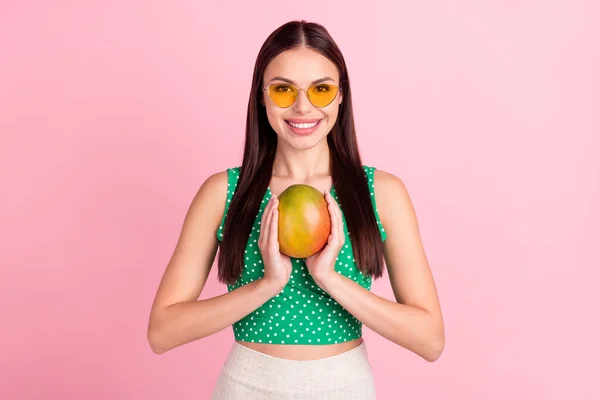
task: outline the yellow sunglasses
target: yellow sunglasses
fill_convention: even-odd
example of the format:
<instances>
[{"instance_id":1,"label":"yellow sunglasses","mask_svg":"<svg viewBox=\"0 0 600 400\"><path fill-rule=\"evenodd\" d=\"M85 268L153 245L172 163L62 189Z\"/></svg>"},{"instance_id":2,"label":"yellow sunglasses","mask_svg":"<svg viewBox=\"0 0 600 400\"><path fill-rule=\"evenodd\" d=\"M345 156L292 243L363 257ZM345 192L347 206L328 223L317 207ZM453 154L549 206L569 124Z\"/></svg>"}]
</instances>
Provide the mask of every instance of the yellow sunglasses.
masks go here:
<instances>
[{"instance_id":1,"label":"yellow sunglasses","mask_svg":"<svg viewBox=\"0 0 600 400\"><path fill-rule=\"evenodd\" d=\"M329 83L321 83L310 86L308 89L299 89L294 85L287 83L274 83L261 90L268 92L269 96L278 107L283 108L287 108L293 105L297 100L301 90L305 90L310 103L319 108L325 107L332 103L340 89L337 85Z\"/></svg>"}]
</instances>

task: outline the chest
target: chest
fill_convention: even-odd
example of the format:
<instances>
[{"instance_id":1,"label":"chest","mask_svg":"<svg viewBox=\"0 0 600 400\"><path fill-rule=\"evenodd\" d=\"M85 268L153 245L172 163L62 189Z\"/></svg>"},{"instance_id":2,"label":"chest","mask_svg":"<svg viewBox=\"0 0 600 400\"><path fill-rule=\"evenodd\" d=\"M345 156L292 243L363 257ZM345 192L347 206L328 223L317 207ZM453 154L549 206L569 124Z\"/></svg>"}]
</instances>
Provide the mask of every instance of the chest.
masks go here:
<instances>
[{"instance_id":1,"label":"chest","mask_svg":"<svg viewBox=\"0 0 600 400\"><path fill-rule=\"evenodd\" d=\"M244 259L244 267L241 275L237 283L231 287L234 288L261 278L264 276L264 267L263 260L258 245L258 241L260 233L260 222L264 211L268 202L272 196L272 192L268 189L263 198L257 215L255 219L245 248ZM345 216L342 209L342 214L345 242L337 256L335 266L335 270L342 275L347 277L358 283L365 288L370 289L371 283L371 277L366 276L356 267L354 251L348 233ZM291 257L292 265L292 273L288 284L289 288L293 288L313 292L319 294L326 294L315 283L308 270L304 259ZM331 194L337 202L337 196L334 189L331 189Z\"/></svg>"}]
</instances>

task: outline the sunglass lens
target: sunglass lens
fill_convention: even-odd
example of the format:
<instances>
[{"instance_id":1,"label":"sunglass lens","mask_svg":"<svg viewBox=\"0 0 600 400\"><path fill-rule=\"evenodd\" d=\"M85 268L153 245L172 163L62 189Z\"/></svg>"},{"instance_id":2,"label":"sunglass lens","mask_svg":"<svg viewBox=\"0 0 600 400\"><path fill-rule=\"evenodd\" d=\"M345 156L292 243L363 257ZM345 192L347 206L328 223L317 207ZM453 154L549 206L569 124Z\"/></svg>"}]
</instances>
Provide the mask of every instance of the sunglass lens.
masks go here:
<instances>
[{"instance_id":1,"label":"sunglass lens","mask_svg":"<svg viewBox=\"0 0 600 400\"><path fill-rule=\"evenodd\" d=\"M308 92L308 96L310 100L315 106L320 107L324 107L328 105L333 101L336 96L338 90L337 86L330 84L318 84L309 88Z\"/></svg>"},{"instance_id":2,"label":"sunglass lens","mask_svg":"<svg viewBox=\"0 0 600 400\"><path fill-rule=\"evenodd\" d=\"M296 100L298 95L298 91L292 85L286 84L274 84L269 87L269 94L271 98L279 107L286 108L292 105Z\"/></svg>"}]
</instances>

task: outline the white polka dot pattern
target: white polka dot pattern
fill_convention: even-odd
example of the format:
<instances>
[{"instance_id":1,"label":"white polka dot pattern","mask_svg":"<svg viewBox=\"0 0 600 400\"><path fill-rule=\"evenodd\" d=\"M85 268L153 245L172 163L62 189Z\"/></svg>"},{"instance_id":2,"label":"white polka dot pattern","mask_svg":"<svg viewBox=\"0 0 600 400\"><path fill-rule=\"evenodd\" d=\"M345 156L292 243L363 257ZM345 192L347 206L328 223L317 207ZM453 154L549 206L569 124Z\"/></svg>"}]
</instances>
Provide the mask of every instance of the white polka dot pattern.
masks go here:
<instances>
[{"instance_id":1,"label":"white polka dot pattern","mask_svg":"<svg viewBox=\"0 0 600 400\"><path fill-rule=\"evenodd\" d=\"M252 342L280 344L333 344L349 341L362 336L362 324L316 284L308 272L304 259L292 258L293 270L289 281L282 291L253 312L235 323L233 327L236 340ZM228 285L228 290L231 291L264 276L263 262L257 243L260 232L260 221L265 207L273 194L267 189L256 217L245 250L245 265L239 279L232 285ZM356 266L352 246L347 229L345 217L342 210L345 238L345 242L336 260L335 270L369 290L372 283L372 278L363 274ZM222 241L224 224L230 202L236 187L239 175L239 167L228 169L228 185L227 202L222 221L217 233L217 238ZM369 184L373 206L382 239L386 238L385 230L381 224L376 207L373 185L373 173L375 168L364 166ZM334 199L339 200L333 188L331 192Z\"/></svg>"}]
</instances>

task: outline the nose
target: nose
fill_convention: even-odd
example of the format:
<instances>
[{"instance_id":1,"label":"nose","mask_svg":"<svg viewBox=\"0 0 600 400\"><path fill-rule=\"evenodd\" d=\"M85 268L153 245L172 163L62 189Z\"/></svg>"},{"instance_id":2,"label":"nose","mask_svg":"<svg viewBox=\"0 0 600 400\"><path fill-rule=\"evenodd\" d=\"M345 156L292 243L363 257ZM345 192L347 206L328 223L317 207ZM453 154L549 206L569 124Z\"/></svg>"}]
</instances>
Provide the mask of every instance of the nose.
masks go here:
<instances>
[{"instance_id":1,"label":"nose","mask_svg":"<svg viewBox=\"0 0 600 400\"><path fill-rule=\"evenodd\" d=\"M312 106L307 96L307 94L306 90L299 90L299 94L297 99L293 106L294 111L298 112L299 113L303 113L303 114L309 111Z\"/></svg>"}]
</instances>

